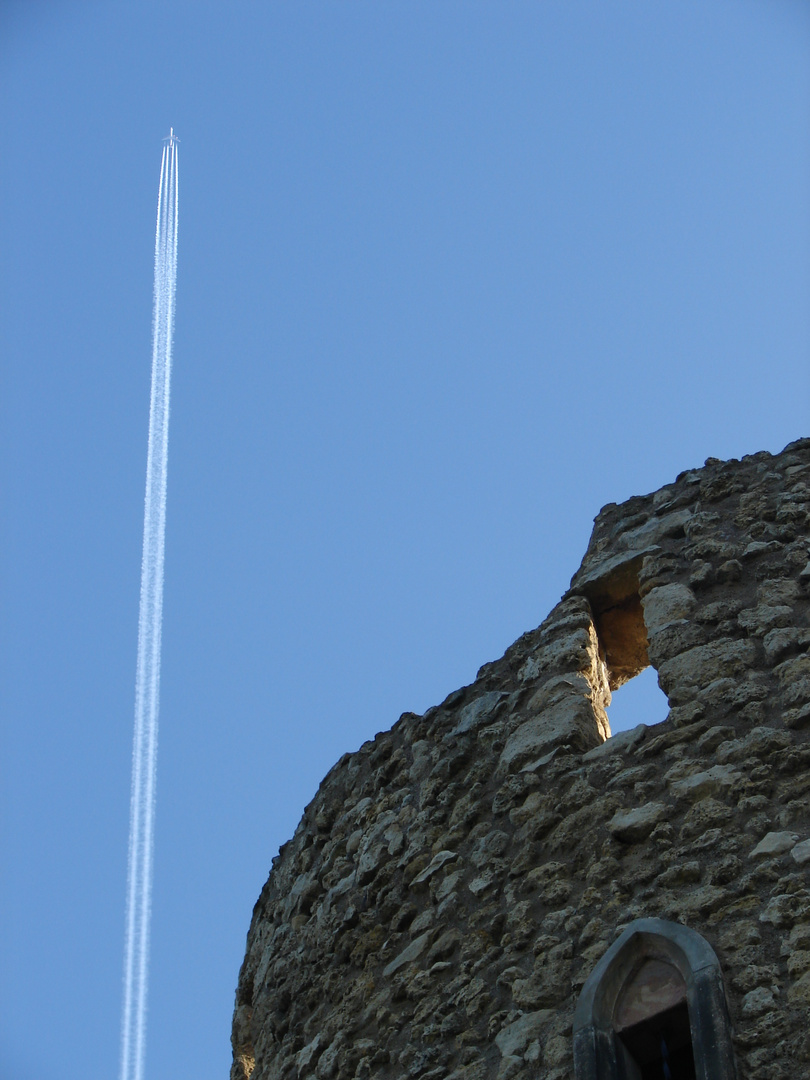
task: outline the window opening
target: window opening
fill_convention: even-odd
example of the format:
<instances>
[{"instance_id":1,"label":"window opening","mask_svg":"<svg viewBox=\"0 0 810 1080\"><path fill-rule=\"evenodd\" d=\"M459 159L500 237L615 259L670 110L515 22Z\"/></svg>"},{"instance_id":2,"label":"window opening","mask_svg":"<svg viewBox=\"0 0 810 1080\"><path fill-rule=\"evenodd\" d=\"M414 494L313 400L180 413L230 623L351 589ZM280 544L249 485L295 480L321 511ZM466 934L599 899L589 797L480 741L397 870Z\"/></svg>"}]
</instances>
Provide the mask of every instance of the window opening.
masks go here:
<instances>
[{"instance_id":1,"label":"window opening","mask_svg":"<svg viewBox=\"0 0 810 1080\"><path fill-rule=\"evenodd\" d=\"M611 705L606 708L611 734L631 729L641 724L651 725L664 721L669 709L668 701L658 685L657 672L650 666L647 633L639 590L639 572L641 561L640 557L621 565L614 572L590 586L586 593L593 612L595 628L611 694Z\"/></svg>"},{"instance_id":2,"label":"window opening","mask_svg":"<svg viewBox=\"0 0 810 1080\"><path fill-rule=\"evenodd\" d=\"M611 694L611 702L606 710L612 735L622 731L630 730L641 724L650 726L664 721L668 715L669 707L668 700L658 684L657 672L652 666L648 666L637 676L624 684Z\"/></svg>"}]
</instances>

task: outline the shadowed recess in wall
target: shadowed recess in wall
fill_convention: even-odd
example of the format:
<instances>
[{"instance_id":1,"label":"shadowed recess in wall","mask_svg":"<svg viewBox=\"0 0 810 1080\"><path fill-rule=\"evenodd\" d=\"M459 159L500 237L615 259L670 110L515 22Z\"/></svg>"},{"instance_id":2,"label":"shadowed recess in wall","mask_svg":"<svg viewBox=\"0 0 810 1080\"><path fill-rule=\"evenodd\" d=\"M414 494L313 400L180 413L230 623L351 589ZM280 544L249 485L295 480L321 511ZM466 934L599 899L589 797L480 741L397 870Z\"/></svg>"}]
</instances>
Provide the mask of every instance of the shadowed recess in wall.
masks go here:
<instances>
[{"instance_id":1,"label":"shadowed recess in wall","mask_svg":"<svg viewBox=\"0 0 810 1080\"><path fill-rule=\"evenodd\" d=\"M639 586L640 557L623 560L607 574L589 585L586 592L592 610L599 643L600 656L605 666L611 701L606 709L612 734L632 729L640 724L653 725L666 720L669 709L667 698L659 686L657 672L650 664L648 635Z\"/></svg>"}]
</instances>

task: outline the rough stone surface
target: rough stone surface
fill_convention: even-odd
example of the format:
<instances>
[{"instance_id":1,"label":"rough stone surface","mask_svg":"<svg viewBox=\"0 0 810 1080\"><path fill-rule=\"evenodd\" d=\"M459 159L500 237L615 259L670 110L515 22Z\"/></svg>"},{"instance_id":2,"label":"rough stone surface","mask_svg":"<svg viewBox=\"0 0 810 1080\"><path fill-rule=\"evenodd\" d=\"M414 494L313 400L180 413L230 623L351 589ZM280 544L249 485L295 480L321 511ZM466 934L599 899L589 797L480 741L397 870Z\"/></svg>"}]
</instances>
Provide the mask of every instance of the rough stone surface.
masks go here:
<instances>
[{"instance_id":1,"label":"rough stone surface","mask_svg":"<svg viewBox=\"0 0 810 1080\"><path fill-rule=\"evenodd\" d=\"M722 963L740 1080L773 1080L810 1074L810 838L810 440L800 440L775 456L761 452L730 463L713 459L651 495L604 507L572 586L545 621L480 670L476 680L421 716L405 713L393 727L336 763L278 857L255 908L235 1001L232 1080L350 1080L416 1078L430 1080L565 1080L573 1076L571 1028L574 1003L587 976L629 920L650 915L685 923L707 938ZM651 662L671 706L665 722L607 738L610 691Z\"/></svg>"}]
</instances>

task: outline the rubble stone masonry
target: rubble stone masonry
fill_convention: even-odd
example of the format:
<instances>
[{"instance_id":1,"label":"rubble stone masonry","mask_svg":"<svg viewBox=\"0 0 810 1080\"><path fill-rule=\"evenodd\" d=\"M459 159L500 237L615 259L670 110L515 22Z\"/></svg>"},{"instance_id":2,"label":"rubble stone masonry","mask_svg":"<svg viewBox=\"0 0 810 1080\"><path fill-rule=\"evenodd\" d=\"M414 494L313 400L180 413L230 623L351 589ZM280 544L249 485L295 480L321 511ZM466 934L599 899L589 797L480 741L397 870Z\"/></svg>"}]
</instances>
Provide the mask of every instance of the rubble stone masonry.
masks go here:
<instances>
[{"instance_id":1,"label":"rubble stone masonry","mask_svg":"<svg viewBox=\"0 0 810 1080\"><path fill-rule=\"evenodd\" d=\"M560 1080L574 1076L572 1024L577 1000L586 978L631 921L653 918L685 925L710 943L721 969L739 1080L810 1077L810 652L810 438L773 455L763 452L727 462L714 459L653 494L604 507L571 588L545 621L480 670L476 679L421 716L410 713L334 766L277 858L254 911L235 1002L232 1080L401 1080ZM611 691L652 663L671 707L666 721L610 737L606 711Z\"/></svg>"}]
</instances>

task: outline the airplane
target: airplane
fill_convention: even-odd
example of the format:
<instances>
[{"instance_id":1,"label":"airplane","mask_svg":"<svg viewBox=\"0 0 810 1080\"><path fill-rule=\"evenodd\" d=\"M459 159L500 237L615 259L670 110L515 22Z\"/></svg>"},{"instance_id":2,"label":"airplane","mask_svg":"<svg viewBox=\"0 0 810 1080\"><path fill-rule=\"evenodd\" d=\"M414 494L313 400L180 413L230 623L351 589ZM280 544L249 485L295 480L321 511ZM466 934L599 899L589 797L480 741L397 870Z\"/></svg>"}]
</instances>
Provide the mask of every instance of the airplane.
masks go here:
<instances>
[{"instance_id":1,"label":"airplane","mask_svg":"<svg viewBox=\"0 0 810 1080\"><path fill-rule=\"evenodd\" d=\"M178 137L174 135L173 128L174 127L170 127L170 135L164 139L162 143L167 144L171 147L180 141Z\"/></svg>"}]
</instances>

